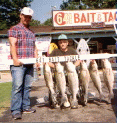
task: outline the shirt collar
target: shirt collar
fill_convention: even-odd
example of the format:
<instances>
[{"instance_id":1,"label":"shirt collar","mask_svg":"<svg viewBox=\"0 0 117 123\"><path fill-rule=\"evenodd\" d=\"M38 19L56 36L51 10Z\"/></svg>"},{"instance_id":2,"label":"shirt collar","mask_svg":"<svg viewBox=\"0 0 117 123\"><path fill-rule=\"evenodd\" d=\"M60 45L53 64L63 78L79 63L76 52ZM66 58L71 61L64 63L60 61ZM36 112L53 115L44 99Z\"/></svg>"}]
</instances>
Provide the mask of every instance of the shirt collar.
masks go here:
<instances>
[{"instance_id":1,"label":"shirt collar","mask_svg":"<svg viewBox=\"0 0 117 123\"><path fill-rule=\"evenodd\" d=\"M18 24L23 28L27 28L21 23ZM29 28L28 27L28 29L29 29Z\"/></svg>"},{"instance_id":2,"label":"shirt collar","mask_svg":"<svg viewBox=\"0 0 117 123\"><path fill-rule=\"evenodd\" d=\"M23 27L25 26L21 23L18 24L22 27Z\"/></svg>"}]
</instances>

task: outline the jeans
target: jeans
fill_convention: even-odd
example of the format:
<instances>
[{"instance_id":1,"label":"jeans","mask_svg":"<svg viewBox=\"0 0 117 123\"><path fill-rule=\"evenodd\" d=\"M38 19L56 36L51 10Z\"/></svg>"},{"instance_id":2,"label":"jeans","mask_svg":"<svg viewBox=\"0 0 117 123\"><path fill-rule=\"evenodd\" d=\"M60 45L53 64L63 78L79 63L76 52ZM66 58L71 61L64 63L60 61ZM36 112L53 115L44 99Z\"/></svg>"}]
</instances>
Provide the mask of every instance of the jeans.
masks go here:
<instances>
[{"instance_id":1,"label":"jeans","mask_svg":"<svg viewBox=\"0 0 117 123\"><path fill-rule=\"evenodd\" d=\"M31 87L33 80L33 65L23 65L21 66L12 66L10 67L12 78L12 93L11 106L11 110L12 114L14 114L18 112L21 112L22 110L30 108L30 97L29 92L31 91Z\"/></svg>"}]
</instances>

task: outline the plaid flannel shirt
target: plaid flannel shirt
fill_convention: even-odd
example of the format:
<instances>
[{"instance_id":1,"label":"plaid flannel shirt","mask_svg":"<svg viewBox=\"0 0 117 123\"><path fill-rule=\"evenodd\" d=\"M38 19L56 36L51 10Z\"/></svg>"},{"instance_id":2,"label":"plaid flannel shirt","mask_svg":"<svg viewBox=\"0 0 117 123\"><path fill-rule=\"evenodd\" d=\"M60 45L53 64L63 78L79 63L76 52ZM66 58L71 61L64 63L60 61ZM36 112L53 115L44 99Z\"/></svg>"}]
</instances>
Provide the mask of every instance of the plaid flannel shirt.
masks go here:
<instances>
[{"instance_id":1,"label":"plaid flannel shirt","mask_svg":"<svg viewBox=\"0 0 117 123\"><path fill-rule=\"evenodd\" d=\"M33 32L29 29L24 26L24 25L20 23L18 24L17 25L10 28L8 32L8 36L11 37L17 38L16 48L18 60L19 59L34 58L35 42L35 36Z\"/></svg>"}]
</instances>

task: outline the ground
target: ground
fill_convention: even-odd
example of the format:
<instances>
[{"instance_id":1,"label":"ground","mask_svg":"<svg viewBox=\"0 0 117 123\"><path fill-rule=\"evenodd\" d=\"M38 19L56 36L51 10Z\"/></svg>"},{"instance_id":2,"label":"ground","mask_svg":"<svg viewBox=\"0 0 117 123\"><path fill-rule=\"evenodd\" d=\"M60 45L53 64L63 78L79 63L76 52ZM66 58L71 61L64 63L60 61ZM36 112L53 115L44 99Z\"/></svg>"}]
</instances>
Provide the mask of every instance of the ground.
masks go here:
<instances>
[{"instance_id":1,"label":"ground","mask_svg":"<svg viewBox=\"0 0 117 123\"><path fill-rule=\"evenodd\" d=\"M48 96L48 89L45 84L45 82L43 76L39 76L39 81L35 82L34 81L32 85L31 98L31 106L36 109L36 113L30 114L23 114L21 120L17 120L17 122L109 122L114 123L116 122L115 109L115 99L112 100L110 105L107 102L108 91L103 82L103 79L102 82L102 87L104 94L107 97L101 102L99 101L98 96L99 96L97 91L93 85L93 84L90 80L89 88L89 92L94 92L96 95L94 99L94 100L88 102L87 106L83 106L80 104L78 105L78 109L52 109L48 104L44 105L39 105L36 100L42 97ZM8 109L3 115L0 119L0 122L14 122L14 120L12 118L10 111L10 109Z\"/></svg>"}]
</instances>

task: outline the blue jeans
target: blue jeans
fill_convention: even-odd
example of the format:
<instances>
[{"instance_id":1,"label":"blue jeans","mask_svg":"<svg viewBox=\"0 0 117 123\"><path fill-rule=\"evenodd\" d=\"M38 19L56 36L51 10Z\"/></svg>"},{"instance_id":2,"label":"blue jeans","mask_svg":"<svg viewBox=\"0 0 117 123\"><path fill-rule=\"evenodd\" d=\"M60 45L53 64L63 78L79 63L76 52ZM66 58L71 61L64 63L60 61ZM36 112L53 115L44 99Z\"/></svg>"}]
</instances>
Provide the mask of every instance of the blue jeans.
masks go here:
<instances>
[{"instance_id":1,"label":"blue jeans","mask_svg":"<svg viewBox=\"0 0 117 123\"><path fill-rule=\"evenodd\" d=\"M31 91L31 87L33 80L33 65L24 65L20 66L11 66L10 71L11 69L12 81L12 93L11 106L11 110L12 114L14 114L18 112L20 112L25 109L30 108L30 97L29 92Z\"/></svg>"}]
</instances>

